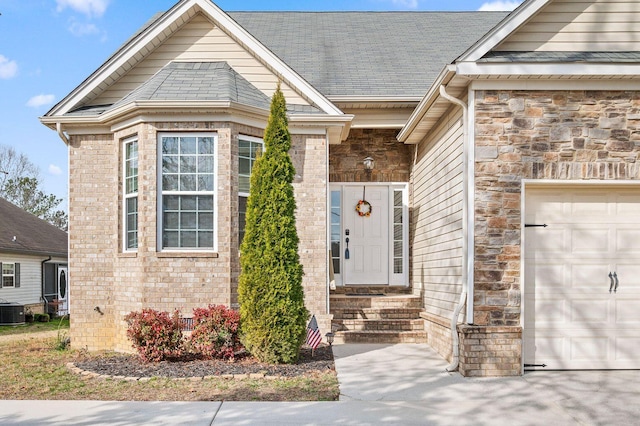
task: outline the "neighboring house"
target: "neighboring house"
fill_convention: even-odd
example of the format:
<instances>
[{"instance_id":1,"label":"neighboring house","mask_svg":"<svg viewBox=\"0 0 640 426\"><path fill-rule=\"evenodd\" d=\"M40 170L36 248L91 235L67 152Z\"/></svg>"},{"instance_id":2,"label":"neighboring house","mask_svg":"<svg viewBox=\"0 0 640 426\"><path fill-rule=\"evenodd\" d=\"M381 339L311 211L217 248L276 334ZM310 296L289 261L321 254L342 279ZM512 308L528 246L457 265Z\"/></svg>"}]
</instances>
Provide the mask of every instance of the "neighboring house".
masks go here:
<instances>
[{"instance_id":1,"label":"neighboring house","mask_svg":"<svg viewBox=\"0 0 640 426\"><path fill-rule=\"evenodd\" d=\"M33 313L42 312L57 314L68 313L68 290L67 261L68 253L67 246L68 238L67 233L30 213L25 211L0 197L0 267L2 278L0 285L0 301L20 304L31 309Z\"/></svg>"},{"instance_id":2,"label":"neighboring house","mask_svg":"<svg viewBox=\"0 0 640 426\"><path fill-rule=\"evenodd\" d=\"M527 368L640 368L640 322L635 314L640 300L640 78L640 1L576 1L528 0L511 13L462 12L336 13L272 12L225 13L209 0L182 0L164 14L156 16L88 78L41 119L68 144L70 159L70 264L74 288L73 343L83 348L129 350L123 316L146 307L187 312L210 302L236 306L240 243L252 164L261 148L270 97L279 80L288 102L300 242L306 304L324 332L351 306L353 315L379 319L357 320L364 330L397 313L396 300L372 295L360 306L363 293L410 291L418 307L428 342L465 375L519 375ZM371 204L371 214L362 216L354 209L362 198ZM356 320L342 316L338 325L356 327ZM373 158L373 170L364 170L365 157Z\"/></svg>"}]
</instances>

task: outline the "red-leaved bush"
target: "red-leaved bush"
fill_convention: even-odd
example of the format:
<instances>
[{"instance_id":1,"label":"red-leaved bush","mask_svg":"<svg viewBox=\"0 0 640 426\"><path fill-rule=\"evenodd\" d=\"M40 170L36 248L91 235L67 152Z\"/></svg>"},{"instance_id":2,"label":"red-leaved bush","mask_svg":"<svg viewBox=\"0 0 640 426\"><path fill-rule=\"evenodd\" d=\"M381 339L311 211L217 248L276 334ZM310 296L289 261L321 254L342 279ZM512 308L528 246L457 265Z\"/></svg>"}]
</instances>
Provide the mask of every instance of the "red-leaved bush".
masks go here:
<instances>
[{"instance_id":1,"label":"red-leaved bush","mask_svg":"<svg viewBox=\"0 0 640 426\"><path fill-rule=\"evenodd\" d=\"M206 359L220 358L225 359L233 359L235 354L242 348L238 334L240 317L239 312L229 309L222 305L210 305L206 308L198 308L193 310L193 330L189 340L189 346L194 353Z\"/></svg>"},{"instance_id":2,"label":"red-leaved bush","mask_svg":"<svg viewBox=\"0 0 640 426\"><path fill-rule=\"evenodd\" d=\"M184 354L182 338L182 330L179 310L177 310L171 315L166 312L162 312L151 309L144 309L140 312L132 312L125 317L128 324L127 337L133 341L133 347L137 350L140 357L144 362L157 362L173 358L178 358Z\"/></svg>"}]
</instances>

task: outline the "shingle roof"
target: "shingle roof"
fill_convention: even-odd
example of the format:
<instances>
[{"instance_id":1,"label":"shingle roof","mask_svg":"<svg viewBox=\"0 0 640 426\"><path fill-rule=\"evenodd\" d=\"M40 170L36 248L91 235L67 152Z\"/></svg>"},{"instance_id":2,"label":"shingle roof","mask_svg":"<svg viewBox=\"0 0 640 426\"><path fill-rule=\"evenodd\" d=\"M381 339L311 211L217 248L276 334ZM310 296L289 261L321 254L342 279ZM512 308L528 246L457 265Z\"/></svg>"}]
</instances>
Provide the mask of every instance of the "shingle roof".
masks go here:
<instances>
[{"instance_id":1,"label":"shingle roof","mask_svg":"<svg viewBox=\"0 0 640 426\"><path fill-rule=\"evenodd\" d=\"M507 51L503 52L497 51L488 53L477 62L493 62L497 63L510 62L548 63L557 62L576 62L599 63L635 63L640 62L640 52L635 51L625 52L580 52L576 51L532 52L519 52Z\"/></svg>"},{"instance_id":2,"label":"shingle roof","mask_svg":"<svg viewBox=\"0 0 640 426\"><path fill-rule=\"evenodd\" d=\"M228 12L229 15L288 65L326 96L404 96L419 97L423 96L446 64L452 63L455 59L505 17L507 12Z\"/></svg>"},{"instance_id":3,"label":"shingle roof","mask_svg":"<svg viewBox=\"0 0 640 426\"><path fill-rule=\"evenodd\" d=\"M100 106L73 111L69 115L100 114L135 101L230 101L245 105L270 110L270 99L263 93L234 70L225 62L171 62L140 86L118 102L109 107ZM317 108L300 105L290 105L289 110L293 112L305 112L309 113L318 112Z\"/></svg>"},{"instance_id":4,"label":"shingle roof","mask_svg":"<svg viewBox=\"0 0 640 426\"><path fill-rule=\"evenodd\" d=\"M8 252L67 257L68 250L67 246L68 234L45 221L23 210L4 199L0 197L0 252Z\"/></svg>"}]
</instances>

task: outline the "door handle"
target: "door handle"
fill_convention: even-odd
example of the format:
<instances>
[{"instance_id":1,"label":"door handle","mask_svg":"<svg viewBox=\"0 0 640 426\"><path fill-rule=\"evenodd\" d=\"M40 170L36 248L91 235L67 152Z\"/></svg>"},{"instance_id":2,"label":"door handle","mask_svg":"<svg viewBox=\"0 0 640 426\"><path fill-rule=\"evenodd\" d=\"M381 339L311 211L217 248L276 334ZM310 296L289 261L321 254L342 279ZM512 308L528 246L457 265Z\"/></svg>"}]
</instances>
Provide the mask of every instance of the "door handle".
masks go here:
<instances>
[{"instance_id":1,"label":"door handle","mask_svg":"<svg viewBox=\"0 0 640 426\"><path fill-rule=\"evenodd\" d=\"M611 272L609 272L610 283L609 292L610 293L611 293L614 286L614 281L613 276Z\"/></svg>"},{"instance_id":2,"label":"door handle","mask_svg":"<svg viewBox=\"0 0 640 426\"><path fill-rule=\"evenodd\" d=\"M617 289L619 285L619 282L618 277L616 272L613 273L613 277L615 280L614 293L617 293Z\"/></svg>"}]
</instances>

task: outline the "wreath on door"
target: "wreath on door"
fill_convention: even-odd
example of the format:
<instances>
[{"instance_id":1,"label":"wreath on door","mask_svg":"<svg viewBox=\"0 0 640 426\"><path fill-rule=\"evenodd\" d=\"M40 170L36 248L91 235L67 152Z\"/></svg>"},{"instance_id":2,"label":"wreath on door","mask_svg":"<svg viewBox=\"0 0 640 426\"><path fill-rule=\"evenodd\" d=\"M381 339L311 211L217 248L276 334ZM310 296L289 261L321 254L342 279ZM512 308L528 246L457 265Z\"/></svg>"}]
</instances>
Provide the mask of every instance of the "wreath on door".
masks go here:
<instances>
[{"instance_id":1,"label":"wreath on door","mask_svg":"<svg viewBox=\"0 0 640 426\"><path fill-rule=\"evenodd\" d=\"M360 217L370 217L372 212L372 208L371 204L367 201L366 200L366 186L363 186L363 194L362 199L359 200L356 206L356 211Z\"/></svg>"}]
</instances>

